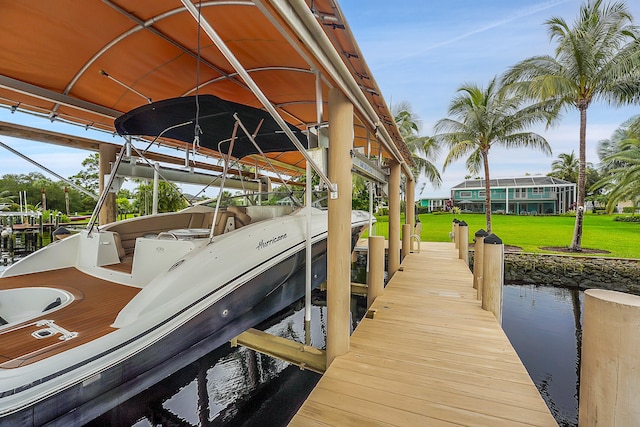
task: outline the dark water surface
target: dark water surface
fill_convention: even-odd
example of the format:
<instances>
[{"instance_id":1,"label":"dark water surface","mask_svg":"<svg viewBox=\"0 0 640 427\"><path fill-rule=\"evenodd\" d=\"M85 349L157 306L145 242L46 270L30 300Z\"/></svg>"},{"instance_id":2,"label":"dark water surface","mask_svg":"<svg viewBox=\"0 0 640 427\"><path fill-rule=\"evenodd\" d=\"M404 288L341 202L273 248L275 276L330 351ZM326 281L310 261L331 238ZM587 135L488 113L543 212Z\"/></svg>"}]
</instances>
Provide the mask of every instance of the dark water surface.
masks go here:
<instances>
[{"instance_id":1,"label":"dark water surface","mask_svg":"<svg viewBox=\"0 0 640 427\"><path fill-rule=\"evenodd\" d=\"M581 342L581 331L584 296L581 290L546 286L524 285L505 285L503 299L503 327L512 344L548 406L560 426L578 426L579 359Z\"/></svg>"},{"instance_id":2,"label":"dark water surface","mask_svg":"<svg viewBox=\"0 0 640 427\"><path fill-rule=\"evenodd\" d=\"M223 345L218 349L181 370L171 374L164 380L118 406L91 422L88 426L233 426L286 426L318 381L320 375L241 347L233 348L229 345ZM303 343L306 338L304 327L304 308L302 300L256 328ZM314 302L310 332L311 346L325 348L326 326L326 308L323 304L324 293L314 291ZM354 297L352 303L353 319L361 319L364 315L366 300Z\"/></svg>"}]
</instances>

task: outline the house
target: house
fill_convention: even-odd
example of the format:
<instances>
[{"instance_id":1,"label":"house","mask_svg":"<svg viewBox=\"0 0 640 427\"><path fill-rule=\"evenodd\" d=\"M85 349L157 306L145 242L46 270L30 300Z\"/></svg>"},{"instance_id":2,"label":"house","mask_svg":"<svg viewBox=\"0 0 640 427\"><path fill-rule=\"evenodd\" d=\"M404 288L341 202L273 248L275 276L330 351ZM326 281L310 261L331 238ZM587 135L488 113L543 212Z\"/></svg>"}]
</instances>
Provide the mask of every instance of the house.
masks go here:
<instances>
[{"instance_id":1,"label":"house","mask_svg":"<svg viewBox=\"0 0 640 427\"><path fill-rule=\"evenodd\" d=\"M576 184L560 179L547 176L529 176L525 177L490 179L491 195L491 211L519 214L557 214L566 212L572 209L575 205L577 193ZM466 211L477 212L485 212L485 180L467 180L451 188L451 198L454 205Z\"/></svg>"},{"instance_id":2,"label":"house","mask_svg":"<svg viewBox=\"0 0 640 427\"><path fill-rule=\"evenodd\" d=\"M450 199L447 197L444 198L440 197L441 198L433 197L435 198L424 199L420 199L418 206L422 208L426 208L428 212L443 211L448 209L447 203Z\"/></svg>"}]
</instances>

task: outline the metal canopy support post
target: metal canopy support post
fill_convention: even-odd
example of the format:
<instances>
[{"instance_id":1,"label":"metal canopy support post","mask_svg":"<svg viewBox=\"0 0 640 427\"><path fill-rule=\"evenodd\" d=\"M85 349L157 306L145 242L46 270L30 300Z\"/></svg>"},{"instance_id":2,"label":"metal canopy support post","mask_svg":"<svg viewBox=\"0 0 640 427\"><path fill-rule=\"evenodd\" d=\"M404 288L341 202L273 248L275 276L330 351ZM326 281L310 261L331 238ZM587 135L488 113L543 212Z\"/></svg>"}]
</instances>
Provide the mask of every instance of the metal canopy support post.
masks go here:
<instances>
[{"instance_id":1,"label":"metal canopy support post","mask_svg":"<svg viewBox=\"0 0 640 427\"><path fill-rule=\"evenodd\" d=\"M306 161L306 181L305 204L307 209L306 248L305 281L305 332L306 330L305 338L306 344L310 345L310 333L311 310L312 266L312 244L311 240L312 236L311 224L312 218L312 212L311 208L312 202L312 186L313 170L310 163ZM318 124L322 121L323 108L322 101L322 97L321 76L319 70L314 70L315 78L316 102L316 120ZM319 137L319 127L318 129L318 139Z\"/></svg>"},{"instance_id":2,"label":"metal canopy support post","mask_svg":"<svg viewBox=\"0 0 640 427\"><path fill-rule=\"evenodd\" d=\"M159 172L160 166L158 162L155 162L153 167L154 171L153 182L153 187L152 210L152 214L155 215L158 213L158 199L159 177Z\"/></svg>"},{"instance_id":3,"label":"metal canopy support post","mask_svg":"<svg viewBox=\"0 0 640 427\"><path fill-rule=\"evenodd\" d=\"M388 278L391 279L400 266L400 177L400 164L392 161L390 165L389 194L389 234L388 257Z\"/></svg>"},{"instance_id":4,"label":"metal canopy support post","mask_svg":"<svg viewBox=\"0 0 640 427\"><path fill-rule=\"evenodd\" d=\"M329 188L332 198L337 197L337 188L315 163L304 147L293 133L286 122L282 118L269 100L235 56L222 39L213 28L206 19L199 15L198 8L189 0L181 0L184 6L200 24L207 35L225 57L261 103L303 156Z\"/></svg>"}]
</instances>

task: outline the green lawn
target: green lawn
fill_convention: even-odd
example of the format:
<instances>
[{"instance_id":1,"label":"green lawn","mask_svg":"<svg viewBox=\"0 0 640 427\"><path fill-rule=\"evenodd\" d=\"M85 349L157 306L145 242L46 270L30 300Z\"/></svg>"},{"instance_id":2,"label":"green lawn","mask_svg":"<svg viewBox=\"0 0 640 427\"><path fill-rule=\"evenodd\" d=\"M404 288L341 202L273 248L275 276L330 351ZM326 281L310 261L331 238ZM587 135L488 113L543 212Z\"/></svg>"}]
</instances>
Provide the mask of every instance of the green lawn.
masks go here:
<instances>
[{"instance_id":1,"label":"green lawn","mask_svg":"<svg viewBox=\"0 0 640 427\"><path fill-rule=\"evenodd\" d=\"M565 247L570 245L573 233L574 217L564 216L536 216L492 215L493 232L503 240L504 244L521 247L525 252L553 253L539 249L546 246ZM640 258L640 223L617 222L613 220L616 215L599 215L587 214L584 219L583 248L600 249L611 253L597 256L628 258ZM453 218L453 214L422 214L418 216L422 224L421 241L448 241ZM468 226L471 243L477 230L485 228L485 214L457 214L456 218L466 221ZM388 236L388 217L379 217L375 229L375 234Z\"/></svg>"}]
</instances>

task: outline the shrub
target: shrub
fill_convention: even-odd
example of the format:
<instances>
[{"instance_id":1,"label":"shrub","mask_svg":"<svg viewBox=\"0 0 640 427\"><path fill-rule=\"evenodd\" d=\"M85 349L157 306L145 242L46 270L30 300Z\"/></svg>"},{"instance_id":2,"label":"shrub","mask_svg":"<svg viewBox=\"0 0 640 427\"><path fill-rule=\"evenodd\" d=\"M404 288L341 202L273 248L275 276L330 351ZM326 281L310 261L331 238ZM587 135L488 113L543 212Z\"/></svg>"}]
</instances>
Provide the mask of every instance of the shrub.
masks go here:
<instances>
[{"instance_id":1,"label":"shrub","mask_svg":"<svg viewBox=\"0 0 640 427\"><path fill-rule=\"evenodd\" d=\"M640 216L616 216L615 218L614 216L614 221L621 222L640 223Z\"/></svg>"}]
</instances>

